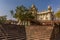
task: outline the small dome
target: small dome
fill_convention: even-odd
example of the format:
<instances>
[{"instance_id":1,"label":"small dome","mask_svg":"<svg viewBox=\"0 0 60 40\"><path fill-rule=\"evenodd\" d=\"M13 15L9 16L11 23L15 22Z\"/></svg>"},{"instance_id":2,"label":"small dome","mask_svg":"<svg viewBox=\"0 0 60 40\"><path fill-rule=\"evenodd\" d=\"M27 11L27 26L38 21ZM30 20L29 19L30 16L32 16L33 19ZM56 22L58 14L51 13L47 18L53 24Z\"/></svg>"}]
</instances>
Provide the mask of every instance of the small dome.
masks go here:
<instances>
[{"instance_id":1,"label":"small dome","mask_svg":"<svg viewBox=\"0 0 60 40\"><path fill-rule=\"evenodd\" d=\"M51 10L52 9L50 5L48 5L48 10Z\"/></svg>"},{"instance_id":2,"label":"small dome","mask_svg":"<svg viewBox=\"0 0 60 40\"><path fill-rule=\"evenodd\" d=\"M35 6L33 3L31 7L34 8Z\"/></svg>"}]
</instances>

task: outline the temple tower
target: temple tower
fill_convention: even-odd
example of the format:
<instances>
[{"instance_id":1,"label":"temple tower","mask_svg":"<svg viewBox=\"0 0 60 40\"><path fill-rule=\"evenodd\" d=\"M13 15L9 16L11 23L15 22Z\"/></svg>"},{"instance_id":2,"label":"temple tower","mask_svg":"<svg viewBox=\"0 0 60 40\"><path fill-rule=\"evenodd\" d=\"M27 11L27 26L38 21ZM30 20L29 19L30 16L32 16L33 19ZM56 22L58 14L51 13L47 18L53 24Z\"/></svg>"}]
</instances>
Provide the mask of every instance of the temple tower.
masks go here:
<instances>
[{"instance_id":1,"label":"temple tower","mask_svg":"<svg viewBox=\"0 0 60 40\"><path fill-rule=\"evenodd\" d=\"M48 6L48 12L52 21L54 18L54 14L53 16L54 11L53 13L52 8L49 4Z\"/></svg>"},{"instance_id":2,"label":"temple tower","mask_svg":"<svg viewBox=\"0 0 60 40\"><path fill-rule=\"evenodd\" d=\"M49 4L48 6L48 11L51 12L52 10L51 6Z\"/></svg>"},{"instance_id":3,"label":"temple tower","mask_svg":"<svg viewBox=\"0 0 60 40\"><path fill-rule=\"evenodd\" d=\"M35 5L33 3L30 9L31 12L33 16L35 16L36 21L37 19L37 9Z\"/></svg>"}]
</instances>

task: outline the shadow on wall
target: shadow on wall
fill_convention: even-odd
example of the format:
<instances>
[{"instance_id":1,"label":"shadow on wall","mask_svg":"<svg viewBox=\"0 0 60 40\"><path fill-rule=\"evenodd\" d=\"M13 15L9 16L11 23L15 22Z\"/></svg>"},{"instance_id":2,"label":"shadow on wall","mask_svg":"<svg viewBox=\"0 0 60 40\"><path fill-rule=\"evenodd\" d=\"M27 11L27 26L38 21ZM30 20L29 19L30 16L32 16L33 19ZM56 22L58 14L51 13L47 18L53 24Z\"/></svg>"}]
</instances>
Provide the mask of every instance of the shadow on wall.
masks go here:
<instances>
[{"instance_id":1,"label":"shadow on wall","mask_svg":"<svg viewBox=\"0 0 60 40\"><path fill-rule=\"evenodd\" d=\"M60 40L60 22L58 26L55 22L54 24L56 26L54 26L51 36L50 40Z\"/></svg>"}]
</instances>

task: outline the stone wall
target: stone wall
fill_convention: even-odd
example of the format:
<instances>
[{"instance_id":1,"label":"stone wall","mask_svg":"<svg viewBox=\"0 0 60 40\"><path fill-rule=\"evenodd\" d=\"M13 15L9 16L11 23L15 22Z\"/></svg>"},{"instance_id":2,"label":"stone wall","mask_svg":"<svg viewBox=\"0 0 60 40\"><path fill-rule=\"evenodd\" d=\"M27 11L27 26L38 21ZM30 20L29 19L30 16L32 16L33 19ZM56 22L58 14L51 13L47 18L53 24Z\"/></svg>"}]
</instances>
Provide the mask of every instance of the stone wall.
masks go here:
<instances>
[{"instance_id":1,"label":"stone wall","mask_svg":"<svg viewBox=\"0 0 60 40\"><path fill-rule=\"evenodd\" d=\"M51 35L50 40L60 40L60 23L58 24L55 23L55 25L52 31Z\"/></svg>"},{"instance_id":2,"label":"stone wall","mask_svg":"<svg viewBox=\"0 0 60 40\"><path fill-rule=\"evenodd\" d=\"M36 26L30 26L26 27L26 30L27 40L50 40L51 34L54 27L52 26L38 26L34 25Z\"/></svg>"},{"instance_id":3,"label":"stone wall","mask_svg":"<svg viewBox=\"0 0 60 40\"><path fill-rule=\"evenodd\" d=\"M14 40L60 40L60 24L55 24L57 23L53 24L56 26L48 25L42 26L38 25L34 25L26 26L27 27L19 25L7 24L0 24L0 40L6 39L9 40L9 39ZM2 34L2 35L1 36L1 34ZM8 35L7 36L7 34L8 34Z\"/></svg>"}]
</instances>

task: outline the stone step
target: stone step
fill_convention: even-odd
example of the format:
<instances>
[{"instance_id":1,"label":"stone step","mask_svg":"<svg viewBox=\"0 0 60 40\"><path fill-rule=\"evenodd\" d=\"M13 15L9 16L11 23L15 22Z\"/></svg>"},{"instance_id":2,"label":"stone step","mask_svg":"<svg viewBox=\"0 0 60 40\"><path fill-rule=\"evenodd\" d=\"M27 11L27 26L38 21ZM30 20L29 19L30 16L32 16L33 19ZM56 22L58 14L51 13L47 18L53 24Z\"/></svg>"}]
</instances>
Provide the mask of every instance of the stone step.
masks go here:
<instances>
[{"instance_id":1,"label":"stone step","mask_svg":"<svg viewBox=\"0 0 60 40\"><path fill-rule=\"evenodd\" d=\"M6 38L2 35L0 35L0 40L4 39Z\"/></svg>"}]
</instances>

